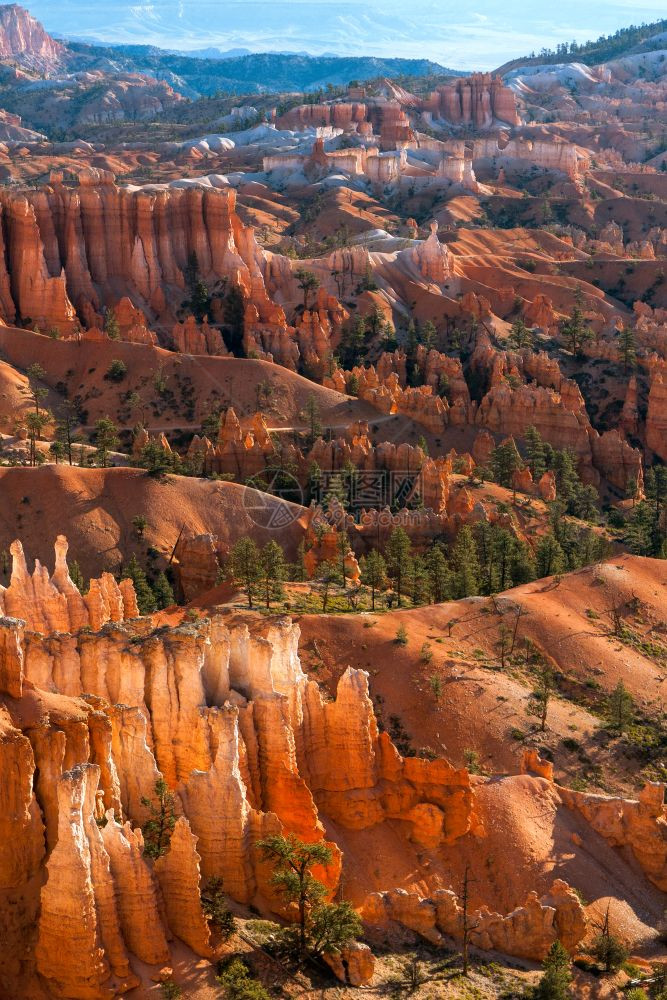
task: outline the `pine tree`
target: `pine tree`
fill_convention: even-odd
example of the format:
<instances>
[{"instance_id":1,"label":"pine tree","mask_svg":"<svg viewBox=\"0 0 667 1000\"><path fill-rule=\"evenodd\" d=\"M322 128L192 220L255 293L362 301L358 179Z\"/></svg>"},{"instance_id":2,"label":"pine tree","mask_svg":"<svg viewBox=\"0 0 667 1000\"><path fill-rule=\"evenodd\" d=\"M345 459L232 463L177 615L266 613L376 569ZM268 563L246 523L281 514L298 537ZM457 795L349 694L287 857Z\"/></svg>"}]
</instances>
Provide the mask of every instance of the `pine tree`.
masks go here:
<instances>
[{"instance_id":1,"label":"pine tree","mask_svg":"<svg viewBox=\"0 0 667 1000\"><path fill-rule=\"evenodd\" d=\"M138 608L141 615L147 615L153 613L156 609L156 601L152 590L148 582L146 574L139 564L135 555L133 554L127 566L122 573L122 579L131 579L133 583L136 595Z\"/></svg>"},{"instance_id":2,"label":"pine tree","mask_svg":"<svg viewBox=\"0 0 667 1000\"><path fill-rule=\"evenodd\" d=\"M418 340L416 325L413 319L410 319L407 329L406 334L405 348L408 359L414 360L417 352Z\"/></svg>"},{"instance_id":3,"label":"pine tree","mask_svg":"<svg viewBox=\"0 0 667 1000\"><path fill-rule=\"evenodd\" d=\"M56 465L60 464L61 459L65 457L65 448L61 441L56 440L50 445L49 450L50 454L54 457Z\"/></svg>"},{"instance_id":4,"label":"pine tree","mask_svg":"<svg viewBox=\"0 0 667 1000\"><path fill-rule=\"evenodd\" d=\"M388 540L385 551L385 559L390 577L397 595L398 606L400 607L410 568L410 561L412 546L409 537L403 528L397 527L392 532Z\"/></svg>"},{"instance_id":5,"label":"pine tree","mask_svg":"<svg viewBox=\"0 0 667 1000\"><path fill-rule=\"evenodd\" d=\"M208 289L201 276L198 258L196 252L192 252L189 256L184 273L187 287L191 298L184 304L190 308L198 323L202 321L210 313L211 305L211 299Z\"/></svg>"},{"instance_id":6,"label":"pine tree","mask_svg":"<svg viewBox=\"0 0 667 1000\"><path fill-rule=\"evenodd\" d=\"M609 912L610 908L608 904L604 920L600 928L600 933L596 936L589 951L602 963L607 974L618 971L629 956L628 950L620 939L612 933L609 918Z\"/></svg>"},{"instance_id":7,"label":"pine tree","mask_svg":"<svg viewBox=\"0 0 667 1000\"><path fill-rule=\"evenodd\" d=\"M259 563L262 588L263 589L266 609L270 608L272 599L278 599L282 596L283 590L282 586L286 573L286 565L283 550L277 542L271 540L261 550Z\"/></svg>"},{"instance_id":8,"label":"pine tree","mask_svg":"<svg viewBox=\"0 0 667 1000\"><path fill-rule=\"evenodd\" d=\"M632 719L634 704L632 697L626 688L622 680L619 681L609 697L609 713L611 724L619 733L623 733L627 728Z\"/></svg>"},{"instance_id":9,"label":"pine tree","mask_svg":"<svg viewBox=\"0 0 667 1000\"><path fill-rule=\"evenodd\" d=\"M543 963L544 973L535 993L536 1000L567 1000L571 995L569 988L572 978L570 970L571 962L569 954L560 941L556 940L552 945Z\"/></svg>"},{"instance_id":10,"label":"pine tree","mask_svg":"<svg viewBox=\"0 0 667 1000\"><path fill-rule=\"evenodd\" d=\"M524 436L526 445L527 461L532 474L533 479L536 483L547 470L544 443L539 433L535 427L531 425L527 428Z\"/></svg>"},{"instance_id":11,"label":"pine tree","mask_svg":"<svg viewBox=\"0 0 667 1000\"><path fill-rule=\"evenodd\" d=\"M303 305L304 311L308 309L310 295L319 289L320 285L320 281L317 277L314 272L301 268L294 273L298 283L303 293Z\"/></svg>"},{"instance_id":12,"label":"pine tree","mask_svg":"<svg viewBox=\"0 0 667 1000\"><path fill-rule=\"evenodd\" d=\"M241 584L246 594L249 608L253 609L253 600L260 578L260 554L257 546L251 538L246 536L237 540L230 553L229 565L232 577Z\"/></svg>"},{"instance_id":13,"label":"pine tree","mask_svg":"<svg viewBox=\"0 0 667 1000\"><path fill-rule=\"evenodd\" d=\"M522 465L521 459L513 439L509 439L493 450L491 457L491 468L494 479L498 484L507 488L511 488L514 474Z\"/></svg>"},{"instance_id":14,"label":"pine tree","mask_svg":"<svg viewBox=\"0 0 667 1000\"><path fill-rule=\"evenodd\" d=\"M556 480L557 495L568 502L572 501L576 496L581 485L576 466L576 457L571 450L566 449L554 452L553 469Z\"/></svg>"},{"instance_id":15,"label":"pine tree","mask_svg":"<svg viewBox=\"0 0 667 1000\"><path fill-rule=\"evenodd\" d=\"M536 686L533 692L533 703L529 708L530 713L538 717L540 721L540 726L541 732L545 732L549 704L555 687L553 672L549 666L545 661L541 661L539 666L538 679Z\"/></svg>"},{"instance_id":16,"label":"pine tree","mask_svg":"<svg viewBox=\"0 0 667 1000\"><path fill-rule=\"evenodd\" d=\"M116 341L120 339L120 328L114 308L109 308L105 310L104 317L104 332L110 340Z\"/></svg>"},{"instance_id":17,"label":"pine tree","mask_svg":"<svg viewBox=\"0 0 667 1000\"><path fill-rule=\"evenodd\" d=\"M433 322L428 319L424 324L421 330L421 334L420 338L423 345L427 350L431 350L435 345L437 337L437 330Z\"/></svg>"},{"instance_id":18,"label":"pine tree","mask_svg":"<svg viewBox=\"0 0 667 1000\"><path fill-rule=\"evenodd\" d=\"M371 602L372 610L375 610L376 593L382 590L386 584L387 568L384 558L377 550L373 549L367 556L362 558L360 565L362 583L370 589L371 593Z\"/></svg>"},{"instance_id":19,"label":"pine tree","mask_svg":"<svg viewBox=\"0 0 667 1000\"><path fill-rule=\"evenodd\" d=\"M579 287L575 295L575 302L570 317L561 325L561 332L570 350L573 355L579 354L585 344L593 338L593 332L585 319L583 308L583 296Z\"/></svg>"},{"instance_id":20,"label":"pine tree","mask_svg":"<svg viewBox=\"0 0 667 1000\"><path fill-rule=\"evenodd\" d=\"M525 541L519 541L515 544L511 559L511 577L513 586L518 586L529 582L535 579L536 575L535 561L530 547Z\"/></svg>"},{"instance_id":21,"label":"pine tree","mask_svg":"<svg viewBox=\"0 0 667 1000\"><path fill-rule=\"evenodd\" d=\"M366 344L367 330L366 319L358 314L353 321L344 330L340 346L340 358L342 366L346 369L350 369L360 364L366 354Z\"/></svg>"},{"instance_id":22,"label":"pine tree","mask_svg":"<svg viewBox=\"0 0 667 1000\"><path fill-rule=\"evenodd\" d=\"M622 359L625 372L634 367L636 360L636 344L634 330L625 324L618 335L618 344Z\"/></svg>"},{"instance_id":23,"label":"pine tree","mask_svg":"<svg viewBox=\"0 0 667 1000\"><path fill-rule=\"evenodd\" d=\"M298 947L302 960L308 956L316 958L327 952L336 951L356 938L362 931L361 921L348 902L333 904L325 902L328 892L326 885L314 876L313 869L317 867L326 869L332 862L332 850L322 841L306 843L291 834L287 837L275 834L257 842L264 859L273 865L272 884L288 904L293 904L297 911L297 931Z\"/></svg>"},{"instance_id":24,"label":"pine tree","mask_svg":"<svg viewBox=\"0 0 667 1000\"><path fill-rule=\"evenodd\" d=\"M70 564L68 564L70 578L82 595L86 593L86 583L83 574L77 561L74 561Z\"/></svg>"},{"instance_id":25,"label":"pine tree","mask_svg":"<svg viewBox=\"0 0 667 1000\"><path fill-rule=\"evenodd\" d=\"M141 826L144 839L144 854L154 859L161 857L168 849L176 822L175 805L175 799L164 779L160 777L155 784L155 801L146 797L141 797L141 804L149 810L150 818Z\"/></svg>"},{"instance_id":26,"label":"pine tree","mask_svg":"<svg viewBox=\"0 0 667 1000\"><path fill-rule=\"evenodd\" d=\"M27 367L26 372L28 379L28 385L24 391L34 406L36 415L40 413L40 402L48 396L48 388L44 385L38 385L46 376L46 372L38 362L34 362Z\"/></svg>"},{"instance_id":27,"label":"pine tree","mask_svg":"<svg viewBox=\"0 0 667 1000\"><path fill-rule=\"evenodd\" d=\"M492 584L494 592L501 592L512 587L513 582L512 575L513 557L516 547L516 541L514 537L507 529L494 526L492 541L494 553L495 578Z\"/></svg>"},{"instance_id":28,"label":"pine tree","mask_svg":"<svg viewBox=\"0 0 667 1000\"><path fill-rule=\"evenodd\" d=\"M307 423L309 435L310 446L312 446L317 438L322 432L322 426L320 416L320 406L312 392L308 397L302 415L302 419Z\"/></svg>"},{"instance_id":29,"label":"pine tree","mask_svg":"<svg viewBox=\"0 0 667 1000\"><path fill-rule=\"evenodd\" d=\"M307 578L307 574L305 560L305 555L306 553L304 540L302 539L297 549L297 556L296 561L291 569L292 579L296 582L304 582Z\"/></svg>"},{"instance_id":30,"label":"pine tree","mask_svg":"<svg viewBox=\"0 0 667 1000\"><path fill-rule=\"evenodd\" d=\"M441 545L435 544L428 552L426 556L426 565L431 599L433 603L442 603L452 598L453 584L452 574Z\"/></svg>"},{"instance_id":31,"label":"pine tree","mask_svg":"<svg viewBox=\"0 0 667 1000\"><path fill-rule=\"evenodd\" d=\"M175 601L173 590L165 572L160 572L153 583L152 588L158 610L162 610L173 605Z\"/></svg>"},{"instance_id":32,"label":"pine tree","mask_svg":"<svg viewBox=\"0 0 667 1000\"><path fill-rule=\"evenodd\" d=\"M343 588L346 588L347 574L347 569L346 560L350 549L349 538L346 530L342 530L337 534L336 541L336 545ZM347 500L347 496L344 498Z\"/></svg>"},{"instance_id":33,"label":"pine tree","mask_svg":"<svg viewBox=\"0 0 667 1000\"><path fill-rule=\"evenodd\" d=\"M374 304L371 310L365 317L367 325L371 338L375 339L384 327L384 314L378 305Z\"/></svg>"},{"instance_id":34,"label":"pine tree","mask_svg":"<svg viewBox=\"0 0 667 1000\"><path fill-rule=\"evenodd\" d=\"M107 416L97 420L95 426L95 431L96 457L102 467L106 469L108 461L108 453L116 447L118 443L118 435L116 426L112 420Z\"/></svg>"},{"instance_id":35,"label":"pine tree","mask_svg":"<svg viewBox=\"0 0 667 1000\"><path fill-rule=\"evenodd\" d=\"M537 577L540 578L560 574L566 569L566 560L565 555L561 546L551 531L539 540L536 549L536 569Z\"/></svg>"},{"instance_id":36,"label":"pine tree","mask_svg":"<svg viewBox=\"0 0 667 1000\"><path fill-rule=\"evenodd\" d=\"M132 524L138 539L142 540L148 523L145 515L139 514L132 518Z\"/></svg>"},{"instance_id":37,"label":"pine tree","mask_svg":"<svg viewBox=\"0 0 667 1000\"><path fill-rule=\"evenodd\" d=\"M470 526L464 525L458 533L451 555L451 560L455 576L454 591L456 599L479 595L481 572L475 540Z\"/></svg>"},{"instance_id":38,"label":"pine tree","mask_svg":"<svg viewBox=\"0 0 667 1000\"><path fill-rule=\"evenodd\" d=\"M80 442L80 437L76 434L75 429L78 424L76 406L72 401L66 401L57 409L56 436L57 440L62 441L69 466L73 465L73 445Z\"/></svg>"},{"instance_id":39,"label":"pine tree","mask_svg":"<svg viewBox=\"0 0 667 1000\"><path fill-rule=\"evenodd\" d=\"M527 326L523 318L519 317L512 325L508 339L509 345L519 350L532 347L534 336L532 331Z\"/></svg>"},{"instance_id":40,"label":"pine tree","mask_svg":"<svg viewBox=\"0 0 667 1000\"><path fill-rule=\"evenodd\" d=\"M409 559L408 568L408 583L412 602L415 607L427 601L429 593L429 581L426 562L421 556L417 555Z\"/></svg>"},{"instance_id":41,"label":"pine tree","mask_svg":"<svg viewBox=\"0 0 667 1000\"><path fill-rule=\"evenodd\" d=\"M340 582L339 569L335 562L325 561L318 566L316 576L320 584L322 603L322 611L326 614L332 586Z\"/></svg>"},{"instance_id":42,"label":"pine tree","mask_svg":"<svg viewBox=\"0 0 667 1000\"><path fill-rule=\"evenodd\" d=\"M33 467L42 463L43 459L42 453L37 448L37 441L40 439L45 428L49 422L49 416L48 411L41 410L41 411L34 410L27 413L24 418L23 422L27 433L29 444L29 458L30 466Z\"/></svg>"},{"instance_id":43,"label":"pine tree","mask_svg":"<svg viewBox=\"0 0 667 1000\"><path fill-rule=\"evenodd\" d=\"M175 456L166 451L157 441L151 440L142 448L138 464L147 471L149 475L155 478L159 478L163 476L167 473L174 470L175 462L174 460Z\"/></svg>"}]
</instances>

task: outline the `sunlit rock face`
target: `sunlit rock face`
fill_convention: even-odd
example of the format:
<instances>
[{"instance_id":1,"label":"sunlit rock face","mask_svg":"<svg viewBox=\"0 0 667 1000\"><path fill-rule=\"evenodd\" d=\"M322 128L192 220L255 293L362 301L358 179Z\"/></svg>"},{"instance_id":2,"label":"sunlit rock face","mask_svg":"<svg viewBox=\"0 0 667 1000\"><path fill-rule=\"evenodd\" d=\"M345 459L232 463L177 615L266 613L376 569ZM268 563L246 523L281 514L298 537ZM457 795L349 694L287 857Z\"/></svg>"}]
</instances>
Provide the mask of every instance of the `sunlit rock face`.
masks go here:
<instances>
[{"instance_id":1,"label":"sunlit rock face","mask_svg":"<svg viewBox=\"0 0 667 1000\"><path fill-rule=\"evenodd\" d=\"M199 901L201 879L217 876L233 899L283 909L255 843L263 836L285 830L307 841L325 840L324 818L355 831L370 828L392 818L416 830L428 799L443 821L433 843L452 843L478 826L469 774L444 762L401 758L386 734L379 735L364 671L347 669L332 702L303 674L298 655L299 629L287 619L268 626L228 625L221 617L156 631L148 618L118 619L93 632L66 574L65 542L61 539L54 577L39 569L36 588L15 545L19 569L5 595L25 592L25 608L39 632L10 617L1 621L0 696L23 707L16 720L27 719L25 735L1 710L0 764L6 768L12 805L0 854L3 892L20 895L25 902L5 930L21 946L24 959L0 968L9 983L38 972L55 997L103 998L136 986L129 956L158 967L169 960L170 939L174 934L200 955L210 955L208 928ZM150 815L147 805L161 776L172 790L179 815L168 850L154 865L146 856L140 827ZM320 874L333 894L340 878L341 853L332 842L332 864ZM363 953L356 975L363 978L370 966Z\"/></svg>"}]
</instances>

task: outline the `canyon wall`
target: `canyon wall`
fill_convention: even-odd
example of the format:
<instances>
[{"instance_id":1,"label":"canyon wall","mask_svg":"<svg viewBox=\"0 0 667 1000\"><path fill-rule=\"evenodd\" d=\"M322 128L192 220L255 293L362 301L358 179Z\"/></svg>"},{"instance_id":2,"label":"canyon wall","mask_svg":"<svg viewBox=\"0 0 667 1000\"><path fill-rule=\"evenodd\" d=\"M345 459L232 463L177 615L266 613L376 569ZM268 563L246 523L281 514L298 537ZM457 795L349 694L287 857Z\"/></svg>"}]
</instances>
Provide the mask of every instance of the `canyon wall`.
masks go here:
<instances>
[{"instance_id":1,"label":"canyon wall","mask_svg":"<svg viewBox=\"0 0 667 1000\"><path fill-rule=\"evenodd\" d=\"M116 187L112 174L92 170L81 174L79 188L65 188L55 175L51 185L19 195L5 194L0 200L4 217L4 251L0 268L0 309L6 322L29 321L43 327L57 326L63 334L72 330L78 312L88 326L101 325L103 308L118 302L118 287L155 320L168 314L172 328L174 318L172 307L179 307L187 297L186 274L192 255L196 254L201 277L212 286L221 281L241 289L257 310L258 318L280 321L281 311L269 300L264 283L265 258L255 243L252 229L242 226L235 212L234 190L170 189L142 190Z\"/></svg>"}]
</instances>

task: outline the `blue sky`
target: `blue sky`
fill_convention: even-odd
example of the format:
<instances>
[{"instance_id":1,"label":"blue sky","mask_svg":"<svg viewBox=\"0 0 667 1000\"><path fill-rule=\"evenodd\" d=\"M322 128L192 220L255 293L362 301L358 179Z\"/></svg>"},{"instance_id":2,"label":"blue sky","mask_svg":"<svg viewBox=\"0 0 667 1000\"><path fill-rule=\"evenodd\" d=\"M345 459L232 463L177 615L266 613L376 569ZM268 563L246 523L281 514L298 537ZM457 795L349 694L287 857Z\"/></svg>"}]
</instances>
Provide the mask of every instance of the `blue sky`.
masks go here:
<instances>
[{"instance_id":1,"label":"blue sky","mask_svg":"<svg viewBox=\"0 0 667 1000\"><path fill-rule=\"evenodd\" d=\"M24 0L26 6L50 30L66 35L92 37L100 41L147 43L181 49L218 46L224 49L244 47L254 51L286 50L359 55L426 57L459 69L490 69L515 56L572 39L583 41L631 24L667 16L666 0L559 0L558 4L523 0L321 0L157 0L145 3L134 0L119 0L103 3L98 0Z\"/></svg>"}]
</instances>

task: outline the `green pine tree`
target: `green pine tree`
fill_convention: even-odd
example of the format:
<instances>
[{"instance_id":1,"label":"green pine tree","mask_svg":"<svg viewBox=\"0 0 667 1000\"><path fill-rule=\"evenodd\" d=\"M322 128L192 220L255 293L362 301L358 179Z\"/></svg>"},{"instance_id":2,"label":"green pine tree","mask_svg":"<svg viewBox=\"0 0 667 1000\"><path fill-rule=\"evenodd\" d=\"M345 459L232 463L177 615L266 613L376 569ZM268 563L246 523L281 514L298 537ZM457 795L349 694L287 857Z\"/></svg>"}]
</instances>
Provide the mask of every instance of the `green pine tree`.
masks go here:
<instances>
[{"instance_id":1,"label":"green pine tree","mask_svg":"<svg viewBox=\"0 0 667 1000\"><path fill-rule=\"evenodd\" d=\"M480 591L480 584L481 572L476 543L470 526L464 525L458 533L451 555L451 561L454 572L454 594L457 599L478 595Z\"/></svg>"},{"instance_id":2,"label":"green pine tree","mask_svg":"<svg viewBox=\"0 0 667 1000\"><path fill-rule=\"evenodd\" d=\"M360 562L361 578L362 583L370 589L372 610L375 610L375 606L376 594L386 586L387 568L384 558L377 550L373 549L368 555L362 558Z\"/></svg>"},{"instance_id":3,"label":"green pine tree","mask_svg":"<svg viewBox=\"0 0 667 1000\"><path fill-rule=\"evenodd\" d=\"M232 577L241 584L246 594L249 609L253 609L253 600L260 581L261 566L259 549L251 538L245 536L237 540L231 551L229 561L229 567Z\"/></svg>"},{"instance_id":4,"label":"green pine tree","mask_svg":"<svg viewBox=\"0 0 667 1000\"><path fill-rule=\"evenodd\" d=\"M271 540L263 548L260 553L259 564L259 574L266 608L270 609L272 600L278 600L283 594L283 585L286 575L286 564L283 550L276 541Z\"/></svg>"},{"instance_id":5,"label":"green pine tree","mask_svg":"<svg viewBox=\"0 0 667 1000\"><path fill-rule=\"evenodd\" d=\"M521 459L513 439L509 439L494 449L491 456L491 469L494 479L498 484L507 488L512 488L514 474L522 465Z\"/></svg>"},{"instance_id":6,"label":"green pine tree","mask_svg":"<svg viewBox=\"0 0 667 1000\"><path fill-rule=\"evenodd\" d=\"M147 615L153 613L156 609L156 600L153 592L148 582L146 574L139 564L134 553L122 574L122 579L131 579L133 583L136 595L138 608L141 615Z\"/></svg>"},{"instance_id":7,"label":"green pine tree","mask_svg":"<svg viewBox=\"0 0 667 1000\"><path fill-rule=\"evenodd\" d=\"M429 549L426 558L426 566L428 577L430 597L433 603L442 603L451 599L453 591L453 576L441 545L436 544Z\"/></svg>"},{"instance_id":8,"label":"green pine tree","mask_svg":"<svg viewBox=\"0 0 667 1000\"><path fill-rule=\"evenodd\" d=\"M153 583L152 588L158 610L162 610L173 605L175 602L174 593L170 583L164 572L160 572Z\"/></svg>"},{"instance_id":9,"label":"green pine tree","mask_svg":"<svg viewBox=\"0 0 667 1000\"><path fill-rule=\"evenodd\" d=\"M161 857L168 849L176 822L175 805L175 799L164 779L160 777L156 782L154 787L155 799L141 797L141 804L149 811L149 817L142 826L142 831L144 839L144 854L154 859Z\"/></svg>"},{"instance_id":10,"label":"green pine tree","mask_svg":"<svg viewBox=\"0 0 667 1000\"><path fill-rule=\"evenodd\" d=\"M385 551L385 559L389 576L397 595L398 606L400 607L402 595L405 591L410 568L410 562L412 547L409 537L403 528L397 527L392 532L387 543Z\"/></svg>"},{"instance_id":11,"label":"green pine tree","mask_svg":"<svg viewBox=\"0 0 667 1000\"><path fill-rule=\"evenodd\" d=\"M531 471L533 479L537 483L547 470L544 443L539 433L535 427L531 425L527 428L524 436L526 447L527 463Z\"/></svg>"},{"instance_id":12,"label":"green pine tree","mask_svg":"<svg viewBox=\"0 0 667 1000\"><path fill-rule=\"evenodd\" d=\"M535 992L536 1000L567 1000L571 996L570 985L572 981L570 956L560 941L556 940L552 945L543 963L544 972Z\"/></svg>"},{"instance_id":13,"label":"green pine tree","mask_svg":"<svg viewBox=\"0 0 667 1000\"><path fill-rule=\"evenodd\" d=\"M634 367L636 360L636 343L634 330L625 324L618 334L618 344L622 359L625 372Z\"/></svg>"},{"instance_id":14,"label":"green pine tree","mask_svg":"<svg viewBox=\"0 0 667 1000\"><path fill-rule=\"evenodd\" d=\"M541 538L536 547L536 569L537 577L540 578L560 574L566 569L566 560L565 555L561 546L551 531Z\"/></svg>"}]
</instances>

